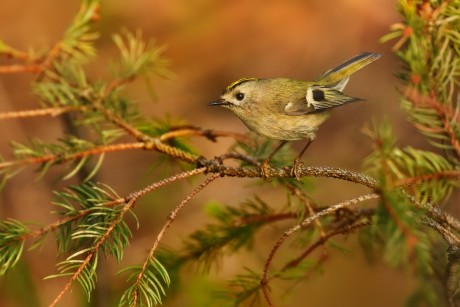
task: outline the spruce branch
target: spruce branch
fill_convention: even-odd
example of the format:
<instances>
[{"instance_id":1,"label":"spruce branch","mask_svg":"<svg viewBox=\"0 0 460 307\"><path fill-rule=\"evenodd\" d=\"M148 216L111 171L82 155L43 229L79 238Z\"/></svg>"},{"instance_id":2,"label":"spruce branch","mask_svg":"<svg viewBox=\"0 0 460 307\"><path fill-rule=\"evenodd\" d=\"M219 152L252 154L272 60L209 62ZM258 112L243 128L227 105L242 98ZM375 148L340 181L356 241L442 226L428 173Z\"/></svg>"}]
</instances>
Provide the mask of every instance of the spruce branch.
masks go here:
<instances>
[{"instance_id":1,"label":"spruce branch","mask_svg":"<svg viewBox=\"0 0 460 307\"><path fill-rule=\"evenodd\" d=\"M459 273L460 267L460 256L459 252L460 242L460 238L449 229L445 227L439 223L433 220L426 218L422 218L421 223L426 225L436 231L441 235L448 245L447 254L448 252L448 260L446 274L446 282L447 298L451 306L455 306L454 298L460 289L459 286L460 277Z\"/></svg>"},{"instance_id":2,"label":"spruce branch","mask_svg":"<svg viewBox=\"0 0 460 307\"><path fill-rule=\"evenodd\" d=\"M0 221L0 275L4 275L7 271L17 263L22 253L24 247L24 243L21 239L29 230L25 225L18 221L11 219L3 221Z\"/></svg>"},{"instance_id":3,"label":"spruce branch","mask_svg":"<svg viewBox=\"0 0 460 307\"><path fill-rule=\"evenodd\" d=\"M13 65L6 65L0 66L0 74L5 74L22 73L26 72L36 74L41 72L42 70L42 66L37 64L30 64L26 65L20 64L15 64Z\"/></svg>"},{"instance_id":4,"label":"spruce branch","mask_svg":"<svg viewBox=\"0 0 460 307\"><path fill-rule=\"evenodd\" d=\"M2 40L0 38L0 55L5 56L3 57L25 61L23 62L31 61L31 57L30 53L24 52L16 49L10 46Z\"/></svg>"},{"instance_id":5,"label":"spruce branch","mask_svg":"<svg viewBox=\"0 0 460 307\"><path fill-rule=\"evenodd\" d=\"M58 154L46 155L35 157L26 158L21 160L14 160L10 161L0 162L0 169L9 167L14 166L20 166L30 164L39 164L49 162L53 162L58 164L79 159L90 156L99 155L110 152L131 150L138 149L145 149L147 144L138 142L136 143L124 143L108 145L101 146L86 150L74 153L64 154Z\"/></svg>"},{"instance_id":6,"label":"spruce branch","mask_svg":"<svg viewBox=\"0 0 460 307\"><path fill-rule=\"evenodd\" d=\"M17 111L0 113L0 120L11 119L16 119L34 117L45 116L49 116L53 117L61 115L68 112L78 111L82 111L85 107L73 106L67 106L65 107L55 107L39 109L29 110Z\"/></svg>"},{"instance_id":7,"label":"spruce branch","mask_svg":"<svg viewBox=\"0 0 460 307\"><path fill-rule=\"evenodd\" d=\"M92 248L88 250L88 254L84 259L79 265L77 269L73 274L70 279L61 291L56 297L50 305L50 307L56 306L63 296L70 288L75 281L80 278L84 279L81 283L85 288L86 292L89 292L95 287L94 282L96 272L95 272L97 265L96 259L100 250L105 242L110 238L110 236L114 231L116 227L122 220L124 216L132 207L135 203L137 199L133 198L123 206L122 210L118 213L118 218L113 221L107 228L104 234L100 237ZM87 276L82 276L82 274L91 264L90 274ZM75 254L66 259L73 266L74 262L75 261L71 261L75 256ZM65 273L66 267L63 268ZM91 265L92 260L94 263ZM81 250L78 254L81 254Z\"/></svg>"},{"instance_id":8,"label":"spruce branch","mask_svg":"<svg viewBox=\"0 0 460 307\"><path fill-rule=\"evenodd\" d=\"M97 205L109 208L128 202L132 199L137 199L164 186L190 177L205 172L204 168L200 169L197 169L177 174L154 183L141 190L131 193L124 197L114 198L106 202L97 203ZM48 233L56 230L63 225L70 223L83 217L91 213L92 209L87 209L81 210L74 212L74 213L41 228L36 230L24 233L16 240L21 241L31 238L43 237ZM0 244L0 246L4 246L6 244Z\"/></svg>"},{"instance_id":9,"label":"spruce branch","mask_svg":"<svg viewBox=\"0 0 460 307\"><path fill-rule=\"evenodd\" d=\"M70 58L83 60L96 54L92 45L94 40L98 35L91 31L90 24L98 19L99 9L99 0L88 0L82 2L78 12L61 40L57 42L42 58L36 58L29 53L21 51L7 45L2 41L0 41L0 54L26 62L25 64L17 64L0 66L0 74L5 73L17 73L28 72L40 75L50 68L55 62ZM54 76L51 72L47 76Z\"/></svg>"},{"instance_id":10,"label":"spruce branch","mask_svg":"<svg viewBox=\"0 0 460 307\"><path fill-rule=\"evenodd\" d=\"M185 199L174 208L170 213L165 224L164 224L162 228L159 232L152 247L149 252L148 259L152 257L164 235L167 230L175 220L176 217L180 210L191 200L202 190L208 185L220 176L216 175L213 175L209 177L195 189L191 193L187 195ZM146 265L146 261L143 266L144 268ZM142 279L142 276L138 277Z\"/></svg>"},{"instance_id":11,"label":"spruce branch","mask_svg":"<svg viewBox=\"0 0 460 307\"><path fill-rule=\"evenodd\" d=\"M305 227L316 220L323 216L332 214L338 210L352 206L364 201L372 199L376 199L380 197L377 193L371 193L346 201L340 203L329 207L319 212L314 215L308 217L303 220L298 224L285 231L281 237L279 238L270 252L268 257L265 263L262 278L260 282L261 283L265 299L270 306L273 306L273 304L269 294L268 281L269 281L268 274L270 268L272 264L273 259L279 249L286 240L294 233Z\"/></svg>"},{"instance_id":12,"label":"spruce branch","mask_svg":"<svg viewBox=\"0 0 460 307\"><path fill-rule=\"evenodd\" d=\"M203 228L192 233L185 241L182 249L170 251L160 259L168 262L167 267L170 270L176 270L187 263L191 263L201 271L206 272L210 271L212 265L216 263L219 268L219 262L224 255L230 255L244 248L250 248L253 244L255 235L263 226L286 220L298 220L299 214L294 211L288 211L274 212L270 205L257 197L254 199L246 200L239 206L235 206L229 205L222 208L219 206L208 207L209 212L216 222L207 225Z\"/></svg>"},{"instance_id":13,"label":"spruce branch","mask_svg":"<svg viewBox=\"0 0 460 307\"><path fill-rule=\"evenodd\" d=\"M50 277L58 277L64 275L69 275L68 271L75 269L75 271L68 282L54 300L50 306L54 306L60 301L62 297L70 288L73 283L78 279L88 294L93 290L98 255L101 250L108 252L115 256L120 260L122 254L122 250L128 242L117 242L118 239L127 240L126 235L117 234L118 228L123 222L124 215L132 209L138 198L165 185L194 175L203 172L203 170L195 170L175 175L155 183L137 192L132 193L123 199L122 208L117 212L115 217L95 232L90 229L92 226L73 233L73 238L95 238L94 245L87 249L79 251L68 257L65 261L60 264L62 274L55 275ZM188 196L191 196L185 200L189 200L212 180L208 180L193 192ZM82 253L87 253L86 257L82 260L73 260ZM112 247L106 243L111 240L119 246ZM177 211L187 202L183 202ZM153 261L151 256L148 261ZM126 230L130 231L125 224ZM114 200L111 204L118 201Z\"/></svg>"},{"instance_id":14,"label":"spruce branch","mask_svg":"<svg viewBox=\"0 0 460 307\"><path fill-rule=\"evenodd\" d=\"M330 239L335 236L342 234L342 235L350 233L358 229L371 225L371 220L364 220L366 221L346 225L337 229L332 230L328 232L323 235L315 242L304 251L301 255L294 259L288 262L281 270L281 272L297 266L307 257L315 250L319 247L324 245Z\"/></svg>"},{"instance_id":15,"label":"spruce branch","mask_svg":"<svg viewBox=\"0 0 460 307\"><path fill-rule=\"evenodd\" d=\"M148 305L149 307L152 303L161 302L161 297L151 289L152 284L155 288L155 283L148 281L152 279L152 266L155 262L154 255L165 233L174 221L177 215L182 208L202 190L213 181L219 177L218 175L213 175L208 178L188 195L185 199L172 210L162 228L159 232L144 262L140 268L135 267L137 272L137 275L134 282L123 295L120 304L128 304L133 307ZM166 270L163 267L164 275L167 276ZM164 278L164 279L167 284L169 279Z\"/></svg>"}]
</instances>

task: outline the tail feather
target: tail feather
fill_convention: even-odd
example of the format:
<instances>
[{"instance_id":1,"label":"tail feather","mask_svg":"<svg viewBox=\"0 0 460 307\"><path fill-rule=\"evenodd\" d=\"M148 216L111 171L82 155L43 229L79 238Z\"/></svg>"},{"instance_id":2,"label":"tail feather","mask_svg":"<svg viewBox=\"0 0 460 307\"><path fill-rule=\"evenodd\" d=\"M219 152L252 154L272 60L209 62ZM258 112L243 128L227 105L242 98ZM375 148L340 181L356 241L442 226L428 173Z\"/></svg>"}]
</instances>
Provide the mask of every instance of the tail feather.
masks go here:
<instances>
[{"instance_id":1,"label":"tail feather","mask_svg":"<svg viewBox=\"0 0 460 307\"><path fill-rule=\"evenodd\" d=\"M317 81L318 84L323 85L331 85L336 83L339 84L341 80L342 80L376 60L382 56L381 54L377 53L364 52L346 61L334 68L324 73ZM344 86L343 84L342 90Z\"/></svg>"}]
</instances>

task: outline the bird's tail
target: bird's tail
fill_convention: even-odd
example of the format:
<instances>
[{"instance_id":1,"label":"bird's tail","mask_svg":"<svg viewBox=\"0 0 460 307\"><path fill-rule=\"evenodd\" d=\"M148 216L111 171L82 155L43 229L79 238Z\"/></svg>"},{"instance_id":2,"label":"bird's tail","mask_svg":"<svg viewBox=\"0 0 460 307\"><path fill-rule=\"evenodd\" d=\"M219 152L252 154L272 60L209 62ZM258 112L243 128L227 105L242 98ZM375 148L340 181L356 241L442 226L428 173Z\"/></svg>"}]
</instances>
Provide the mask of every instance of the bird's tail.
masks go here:
<instances>
[{"instance_id":1,"label":"bird's tail","mask_svg":"<svg viewBox=\"0 0 460 307\"><path fill-rule=\"evenodd\" d=\"M346 61L334 68L325 72L322 76L318 78L317 83L323 85L333 85L337 90L342 91L346 84L350 75L371 63L381 57L382 55L378 53L364 52Z\"/></svg>"}]
</instances>

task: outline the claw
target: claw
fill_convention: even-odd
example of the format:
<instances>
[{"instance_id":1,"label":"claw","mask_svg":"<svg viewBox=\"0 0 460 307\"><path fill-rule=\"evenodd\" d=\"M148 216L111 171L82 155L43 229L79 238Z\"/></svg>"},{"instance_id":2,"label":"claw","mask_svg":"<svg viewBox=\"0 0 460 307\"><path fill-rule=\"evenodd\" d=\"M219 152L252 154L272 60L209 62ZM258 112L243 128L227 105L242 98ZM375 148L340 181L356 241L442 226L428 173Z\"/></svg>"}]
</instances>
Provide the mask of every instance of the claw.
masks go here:
<instances>
[{"instance_id":1,"label":"claw","mask_svg":"<svg viewBox=\"0 0 460 307\"><path fill-rule=\"evenodd\" d=\"M261 165L260 170L262 177L262 178L267 179L269 178L268 172L270 168L270 166L268 160L264 160Z\"/></svg>"},{"instance_id":2,"label":"claw","mask_svg":"<svg viewBox=\"0 0 460 307\"><path fill-rule=\"evenodd\" d=\"M301 177L301 172L303 165L303 163L298 160L300 159L295 159L294 164L291 171L291 176L295 176L298 181L300 181Z\"/></svg>"}]
</instances>

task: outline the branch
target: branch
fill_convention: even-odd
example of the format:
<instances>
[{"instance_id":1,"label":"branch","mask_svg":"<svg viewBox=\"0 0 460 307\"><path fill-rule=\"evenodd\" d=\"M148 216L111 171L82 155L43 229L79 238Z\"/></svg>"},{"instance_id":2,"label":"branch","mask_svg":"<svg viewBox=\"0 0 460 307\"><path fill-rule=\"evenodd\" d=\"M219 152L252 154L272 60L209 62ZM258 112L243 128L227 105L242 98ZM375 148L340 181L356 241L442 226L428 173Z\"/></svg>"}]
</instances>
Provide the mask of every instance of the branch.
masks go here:
<instances>
[{"instance_id":1,"label":"branch","mask_svg":"<svg viewBox=\"0 0 460 307\"><path fill-rule=\"evenodd\" d=\"M67 283L62 291L61 291L50 305L50 307L54 307L61 299L64 294L68 291L73 283L80 275L86 267L95 256L98 252L102 245L109 237L112 232L115 228L117 224L121 221L125 214L132 208L136 201L134 197L124 206L119 215L117 219L110 225L105 233L92 249L90 251L80 266L75 272Z\"/></svg>"},{"instance_id":2,"label":"branch","mask_svg":"<svg viewBox=\"0 0 460 307\"><path fill-rule=\"evenodd\" d=\"M71 154L58 154L27 158L26 159L0 162L0 169L18 165L36 164L48 162L53 161L61 163L71 160L73 160L89 156L97 155L109 152L121 151L135 149L145 149L147 146L147 144L138 142L140 143L124 143L108 145L101 146Z\"/></svg>"},{"instance_id":3,"label":"branch","mask_svg":"<svg viewBox=\"0 0 460 307\"><path fill-rule=\"evenodd\" d=\"M323 245L331 238L337 235L342 234L347 234L359 228L367 227L367 226L371 225L371 221L370 220L351 225L347 225L338 229L335 229L322 236L297 258L287 263L282 269L282 272L292 267L296 266L317 248L322 245Z\"/></svg>"},{"instance_id":4,"label":"branch","mask_svg":"<svg viewBox=\"0 0 460 307\"><path fill-rule=\"evenodd\" d=\"M196 169L191 171L181 173L167 178L153 184L139 191L130 194L122 201L127 203L120 212L116 220L111 223L107 230L101 238L90 251L80 266L72 276L64 288L50 305L52 307L56 305L60 301L62 297L70 288L73 283L79 276L97 253L102 245L108 238L118 223L120 223L124 216L135 204L138 198L170 183L204 172L204 168L200 169ZM209 178L193 192L184 200L183 204L178 206L177 211L197 193L218 176L214 176ZM121 201L120 199L115 201Z\"/></svg>"},{"instance_id":5,"label":"branch","mask_svg":"<svg viewBox=\"0 0 460 307\"><path fill-rule=\"evenodd\" d=\"M40 109L29 110L19 111L0 113L0 120L7 119L15 119L32 117L45 116L58 116L64 113L75 111L81 111L86 108L83 106L66 106L64 107L55 107Z\"/></svg>"},{"instance_id":6,"label":"branch","mask_svg":"<svg viewBox=\"0 0 460 307\"><path fill-rule=\"evenodd\" d=\"M444 170L446 171L441 171L434 173L428 174L412 177L401 179L395 182L395 186L398 187L405 186L409 185L433 180L452 179L460 179L460 170Z\"/></svg>"},{"instance_id":7,"label":"branch","mask_svg":"<svg viewBox=\"0 0 460 307\"><path fill-rule=\"evenodd\" d=\"M209 177L195 189L178 205L171 212L166 222L158 234L156 239L145 260L142 266L142 268L136 279L135 287L138 288L146 271L149 262L152 258L158 246L166 231L174 221L177 215L182 208L201 191L209 184L220 176L214 175ZM134 303L133 307L138 305L139 299L139 295L138 291L134 291Z\"/></svg>"},{"instance_id":8,"label":"branch","mask_svg":"<svg viewBox=\"0 0 460 307\"><path fill-rule=\"evenodd\" d=\"M12 65L0 66L0 74L6 74L17 73L28 72L36 74L41 72L43 68L42 67L41 65L37 64L30 64L26 65L20 64L15 64L17 65Z\"/></svg>"},{"instance_id":9,"label":"branch","mask_svg":"<svg viewBox=\"0 0 460 307\"><path fill-rule=\"evenodd\" d=\"M414 107L420 107L429 109L435 111L440 122L440 126L443 130L436 133L441 133L447 136L455 153L456 153L457 158L460 158L460 141L452 124L458 122L459 113L451 108L447 107L440 103L438 99L433 92L428 96L430 97L423 96L419 93L413 88L407 88L404 95L407 100L411 102ZM416 121L415 126L422 131L426 131L426 129L430 129L433 125L428 124L424 123L417 123Z\"/></svg>"},{"instance_id":10,"label":"branch","mask_svg":"<svg viewBox=\"0 0 460 307\"><path fill-rule=\"evenodd\" d=\"M263 176L260 169L241 167L232 167L223 165L219 163L218 159L212 160L208 160L202 157L197 160L197 166L206 166L207 172L218 173L222 176L254 178L296 178L292 173L292 167L288 166L281 168L269 168L267 171L267 177ZM376 180L369 176L340 168L326 167L307 167L300 165L298 173L300 177L325 177L339 179L363 185L372 189L377 189L377 184Z\"/></svg>"},{"instance_id":11,"label":"branch","mask_svg":"<svg viewBox=\"0 0 460 307\"><path fill-rule=\"evenodd\" d=\"M289 236L318 219L323 216L328 215L335 212L340 209L348 207L367 200L379 198L380 197L377 193L372 193L365 195L346 201L342 202L333 206L327 208L305 219L295 226L292 227L283 233L283 234L278 240L272 249L265 263L264 268L263 276L261 282L262 287L265 298L268 304L271 306L273 305L270 298L268 287L268 272L272 263L274 257L279 249Z\"/></svg>"},{"instance_id":12,"label":"branch","mask_svg":"<svg viewBox=\"0 0 460 307\"><path fill-rule=\"evenodd\" d=\"M64 42L67 37L64 37L59 41L54 44L54 45L46 54L42 59L36 60L34 64L0 66L0 73L14 73L29 72L40 75L51 66L54 61L62 55L70 51L65 49ZM99 4L97 3L90 5L85 1L83 1L75 18L74 22L78 21L85 22L93 22L99 19ZM6 50L3 54L25 61L30 61L32 60L28 54L7 46Z\"/></svg>"},{"instance_id":13,"label":"branch","mask_svg":"<svg viewBox=\"0 0 460 307\"><path fill-rule=\"evenodd\" d=\"M159 137L160 141L164 142L165 141L174 138L188 136L202 136L214 142L217 141L217 137L230 137L238 141L246 143L250 143L250 139L248 136L238 133L233 132L216 130L208 129L202 129L198 127L190 126L183 127L179 127L175 128Z\"/></svg>"},{"instance_id":14,"label":"branch","mask_svg":"<svg viewBox=\"0 0 460 307\"><path fill-rule=\"evenodd\" d=\"M125 197L119 198L106 203L100 204L100 206L111 207L124 203L126 203L133 199L136 200L144 195L162 187L169 184L176 182L176 181L185 179L204 172L206 170L203 168L197 169L180 173L169 177L154 183L148 186L141 190L131 193ZM46 235L48 233L55 230L59 227L67 223L80 219L87 215L93 211L92 209L80 210L77 214L72 216L68 216L48 225L36 230L30 232L24 235L16 240L26 240L30 238L34 238Z\"/></svg>"}]
</instances>

